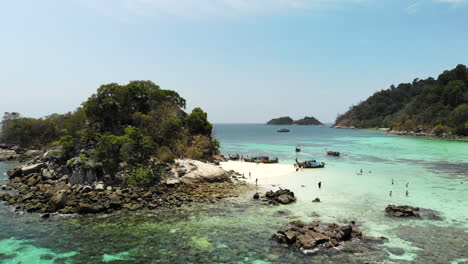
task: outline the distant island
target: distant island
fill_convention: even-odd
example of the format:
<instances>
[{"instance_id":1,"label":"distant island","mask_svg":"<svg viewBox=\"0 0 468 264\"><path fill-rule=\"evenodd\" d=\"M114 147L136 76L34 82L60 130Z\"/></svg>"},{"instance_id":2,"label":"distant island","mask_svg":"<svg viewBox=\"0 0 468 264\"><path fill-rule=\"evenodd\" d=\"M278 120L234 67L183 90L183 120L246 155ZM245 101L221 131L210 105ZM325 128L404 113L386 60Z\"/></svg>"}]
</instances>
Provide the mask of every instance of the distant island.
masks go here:
<instances>
[{"instance_id":1,"label":"distant island","mask_svg":"<svg viewBox=\"0 0 468 264\"><path fill-rule=\"evenodd\" d=\"M436 80L430 77L424 80L416 79L411 83L402 83L397 86L393 85L388 89L377 92L364 101L351 107L347 112L337 117L334 127L343 128L388 128L393 134L449 136L455 135L468 136L468 71L465 65L459 65L455 68L441 73Z\"/></svg>"},{"instance_id":2,"label":"distant island","mask_svg":"<svg viewBox=\"0 0 468 264\"><path fill-rule=\"evenodd\" d=\"M267 122L266 124L269 125L323 125L321 122L314 117L305 116L303 119L301 119L294 121L291 117L287 116L286 117L282 117L273 119Z\"/></svg>"}]
</instances>

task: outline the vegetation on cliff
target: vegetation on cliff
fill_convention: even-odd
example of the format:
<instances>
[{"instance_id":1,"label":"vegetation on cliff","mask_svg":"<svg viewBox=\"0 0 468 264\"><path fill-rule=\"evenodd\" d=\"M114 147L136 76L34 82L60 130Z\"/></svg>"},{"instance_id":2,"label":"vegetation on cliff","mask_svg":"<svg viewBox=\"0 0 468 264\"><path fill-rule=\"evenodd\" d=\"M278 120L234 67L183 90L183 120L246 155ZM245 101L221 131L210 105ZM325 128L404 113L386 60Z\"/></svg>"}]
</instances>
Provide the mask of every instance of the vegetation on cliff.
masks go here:
<instances>
[{"instance_id":1,"label":"vegetation on cliff","mask_svg":"<svg viewBox=\"0 0 468 264\"><path fill-rule=\"evenodd\" d=\"M129 183L153 183L160 172L160 168L154 168L155 162L168 163L179 157L198 159L205 159L218 152L219 143L212 136L212 125L208 122L206 113L201 108L196 108L190 113L185 112L186 101L174 91L162 89L151 81L133 81L125 85L113 83L103 85L76 110L65 114L55 114L38 119L22 117L19 113L5 113L2 123L3 127L0 137L0 142L19 145L26 148L48 148L52 146L57 146L61 153L60 158L57 162L64 163L72 157L79 157L83 159L88 159L101 163L105 173L111 175L125 169L130 171Z\"/></svg>"},{"instance_id":2,"label":"vegetation on cliff","mask_svg":"<svg viewBox=\"0 0 468 264\"><path fill-rule=\"evenodd\" d=\"M322 123L318 120L316 118L307 116L302 119L301 119L294 121L291 117L287 116L286 117L282 117L273 119L267 122L267 125L322 125Z\"/></svg>"},{"instance_id":3,"label":"vegetation on cliff","mask_svg":"<svg viewBox=\"0 0 468 264\"><path fill-rule=\"evenodd\" d=\"M299 125L323 125L320 121L313 117L312 117L307 116L302 119L301 119L294 121L294 124Z\"/></svg>"},{"instance_id":4,"label":"vegetation on cliff","mask_svg":"<svg viewBox=\"0 0 468 264\"><path fill-rule=\"evenodd\" d=\"M436 79L432 78L428 78L424 80L416 79L411 83L403 83L396 86L392 85L389 89L377 92L366 100L352 107L345 113L337 117L335 126L353 126L359 128L386 127L398 130L432 130L437 134L441 134L445 132L450 132L461 135L468 135L468 71L465 65L460 65L449 71L445 71Z\"/></svg>"},{"instance_id":5,"label":"vegetation on cliff","mask_svg":"<svg viewBox=\"0 0 468 264\"><path fill-rule=\"evenodd\" d=\"M295 122L294 121L291 117L287 116L286 117L274 118L267 122L267 125L291 125Z\"/></svg>"}]
</instances>

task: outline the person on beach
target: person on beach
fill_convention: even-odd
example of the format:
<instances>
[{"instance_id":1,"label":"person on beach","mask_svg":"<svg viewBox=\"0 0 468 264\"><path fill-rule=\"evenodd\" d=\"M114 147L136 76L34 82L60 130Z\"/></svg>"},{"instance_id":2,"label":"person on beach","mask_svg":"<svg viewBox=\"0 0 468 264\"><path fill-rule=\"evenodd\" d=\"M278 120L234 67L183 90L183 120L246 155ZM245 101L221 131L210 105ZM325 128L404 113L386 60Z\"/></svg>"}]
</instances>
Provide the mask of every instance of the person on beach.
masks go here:
<instances>
[{"instance_id":1,"label":"person on beach","mask_svg":"<svg viewBox=\"0 0 468 264\"><path fill-rule=\"evenodd\" d=\"M251 172L249 172L249 179L251 179Z\"/></svg>"},{"instance_id":2,"label":"person on beach","mask_svg":"<svg viewBox=\"0 0 468 264\"><path fill-rule=\"evenodd\" d=\"M389 194L390 198L392 195L392 191L390 191Z\"/></svg>"},{"instance_id":3,"label":"person on beach","mask_svg":"<svg viewBox=\"0 0 468 264\"><path fill-rule=\"evenodd\" d=\"M258 184L258 179L257 177L255 181L257 187Z\"/></svg>"},{"instance_id":4,"label":"person on beach","mask_svg":"<svg viewBox=\"0 0 468 264\"><path fill-rule=\"evenodd\" d=\"M318 184L319 189L321 189L321 180Z\"/></svg>"},{"instance_id":5,"label":"person on beach","mask_svg":"<svg viewBox=\"0 0 468 264\"><path fill-rule=\"evenodd\" d=\"M240 161L242 162L244 158L243 159L243 155L241 155L241 157Z\"/></svg>"}]
</instances>

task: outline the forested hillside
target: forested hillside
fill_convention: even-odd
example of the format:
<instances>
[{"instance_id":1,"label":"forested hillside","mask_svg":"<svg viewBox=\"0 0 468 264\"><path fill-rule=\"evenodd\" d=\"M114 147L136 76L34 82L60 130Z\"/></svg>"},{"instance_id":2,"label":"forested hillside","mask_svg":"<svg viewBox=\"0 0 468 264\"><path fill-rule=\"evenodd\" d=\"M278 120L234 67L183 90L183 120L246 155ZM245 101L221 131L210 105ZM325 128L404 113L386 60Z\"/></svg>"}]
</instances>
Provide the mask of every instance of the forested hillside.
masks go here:
<instances>
[{"instance_id":1,"label":"forested hillside","mask_svg":"<svg viewBox=\"0 0 468 264\"><path fill-rule=\"evenodd\" d=\"M352 107L345 113L337 117L335 126L352 126L359 128L387 127L397 130L433 130L437 134L448 132L461 135L468 135L468 71L465 65L458 65L456 68L449 71L444 71L438 78L416 79L411 83L404 83L400 84L396 87L392 85L389 89L377 92L366 100Z\"/></svg>"}]
</instances>

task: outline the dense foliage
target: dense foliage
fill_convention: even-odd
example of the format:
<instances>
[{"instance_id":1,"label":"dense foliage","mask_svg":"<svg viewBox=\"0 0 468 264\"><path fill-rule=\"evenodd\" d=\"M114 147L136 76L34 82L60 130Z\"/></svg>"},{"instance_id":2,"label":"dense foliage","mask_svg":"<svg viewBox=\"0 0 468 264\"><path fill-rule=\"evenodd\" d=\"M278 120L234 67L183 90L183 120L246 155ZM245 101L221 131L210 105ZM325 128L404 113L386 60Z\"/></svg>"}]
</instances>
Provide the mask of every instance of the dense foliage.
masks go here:
<instances>
[{"instance_id":1,"label":"dense foliage","mask_svg":"<svg viewBox=\"0 0 468 264\"><path fill-rule=\"evenodd\" d=\"M416 79L411 83L405 83L401 84L396 87L392 85L389 89L377 92L366 100L352 107L344 114L338 116L335 125L344 126L354 126L359 128L382 127L388 127L401 130L410 130L417 129L432 130L439 134L446 132L451 132L462 135L468 135L468 71L465 65L458 65L455 69L443 72L437 79L429 78L424 80Z\"/></svg>"},{"instance_id":2,"label":"dense foliage","mask_svg":"<svg viewBox=\"0 0 468 264\"><path fill-rule=\"evenodd\" d=\"M274 119L271 120L267 122L267 125L315 125L322 125L322 123L318 120L316 118L307 116L302 119L301 119L294 121L291 117L287 116L286 117L282 117Z\"/></svg>"},{"instance_id":3,"label":"dense foliage","mask_svg":"<svg viewBox=\"0 0 468 264\"><path fill-rule=\"evenodd\" d=\"M206 113L201 108L196 108L189 114L183 112L186 102L177 92L162 89L151 81L133 81L126 85L121 85L114 83L103 85L86 101L76 111L61 115L55 114L39 119L21 117L18 113L5 113L2 123L3 127L0 142L15 144L25 147L47 148L53 145L61 146L64 160L79 155L84 150L92 150L87 157L103 164L105 172L112 175L125 168L130 170L132 177L129 182L133 184L146 175L145 183L152 183L157 177L159 169L146 172L142 168L150 168L158 162L171 162L178 157L205 159L218 151L219 143L212 138L212 125L208 122Z\"/></svg>"},{"instance_id":4,"label":"dense foliage","mask_svg":"<svg viewBox=\"0 0 468 264\"><path fill-rule=\"evenodd\" d=\"M288 117L283 117L272 119L266 123L268 124L266 125L291 125L295 122L294 121L291 117L287 116Z\"/></svg>"},{"instance_id":5,"label":"dense foliage","mask_svg":"<svg viewBox=\"0 0 468 264\"><path fill-rule=\"evenodd\" d=\"M321 122L314 117L311 117L307 116L302 119L301 119L294 121L294 124L299 125L324 125Z\"/></svg>"}]
</instances>

